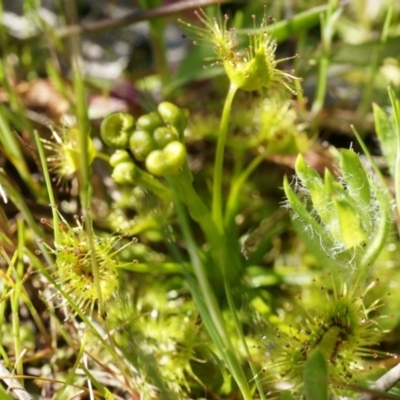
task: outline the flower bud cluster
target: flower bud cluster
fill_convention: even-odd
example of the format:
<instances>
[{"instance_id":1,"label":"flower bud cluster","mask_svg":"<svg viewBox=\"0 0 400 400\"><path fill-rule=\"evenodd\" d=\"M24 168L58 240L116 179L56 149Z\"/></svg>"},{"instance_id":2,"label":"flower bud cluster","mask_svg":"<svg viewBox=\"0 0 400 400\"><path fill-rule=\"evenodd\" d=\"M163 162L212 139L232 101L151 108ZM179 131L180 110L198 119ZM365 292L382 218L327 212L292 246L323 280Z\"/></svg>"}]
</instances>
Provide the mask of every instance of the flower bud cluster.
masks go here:
<instances>
[{"instance_id":1,"label":"flower bud cluster","mask_svg":"<svg viewBox=\"0 0 400 400\"><path fill-rule=\"evenodd\" d=\"M187 123L187 112L168 102L161 102L158 107L157 111L140 116L136 121L134 117L126 113L115 113L110 115L103 120L100 133L103 140L107 145L117 149L110 159L110 163L114 170L112 176L115 181L122 184L131 184L138 183L143 177L143 171L138 167L137 163L144 163L148 171L153 175L160 176L178 175L186 160L186 151L183 142L183 133Z\"/></svg>"}]
</instances>

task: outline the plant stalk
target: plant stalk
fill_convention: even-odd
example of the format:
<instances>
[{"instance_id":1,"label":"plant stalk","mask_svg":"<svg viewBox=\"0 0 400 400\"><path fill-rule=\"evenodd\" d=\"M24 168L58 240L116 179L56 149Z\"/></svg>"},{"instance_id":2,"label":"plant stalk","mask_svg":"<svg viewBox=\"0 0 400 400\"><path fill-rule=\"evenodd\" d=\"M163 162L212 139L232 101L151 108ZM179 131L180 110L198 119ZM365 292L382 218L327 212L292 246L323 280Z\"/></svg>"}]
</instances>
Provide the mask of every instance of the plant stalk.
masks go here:
<instances>
[{"instance_id":1,"label":"plant stalk","mask_svg":"<svg viewBox=\"0 0 400 400\"><path fill-rule=\"evenodd\" d=\"M231 84L230 85L225 101L220 123L214 167L213 180L212 214L214 221L219 229L223 232L223 221L222 198L222 188L223 166L224 153L231 109L234 97L238 89L237 85Z\"/></svg>"}]
</instances>

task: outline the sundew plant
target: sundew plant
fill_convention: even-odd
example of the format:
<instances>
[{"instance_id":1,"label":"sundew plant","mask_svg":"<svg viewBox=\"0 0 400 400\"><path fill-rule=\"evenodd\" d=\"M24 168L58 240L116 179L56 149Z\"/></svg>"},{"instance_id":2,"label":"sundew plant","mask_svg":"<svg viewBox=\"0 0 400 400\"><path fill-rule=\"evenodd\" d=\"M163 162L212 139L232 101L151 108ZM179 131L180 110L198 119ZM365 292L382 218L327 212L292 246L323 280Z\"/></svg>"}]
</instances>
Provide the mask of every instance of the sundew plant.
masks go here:
<instances>
[{"instance_id":1,"label":"sundew plant","mask_svg":"<svg viewBox=\"0 0 400 400\"><path fill-rule=\"evenodd\" d=\"M400 92L399 3L389 0L373 6L358 0L344 5L334 0L293 4L204 0L176 2L141 0L131 13L117 1L103 6L101 14L91 2L62 2L56 7L41 8L40 1L24 1L19 14L7 4L0 6L0 196L0 399L258 399L304 400L400 398L399 325Z\"/></svg>"}]
</instances>

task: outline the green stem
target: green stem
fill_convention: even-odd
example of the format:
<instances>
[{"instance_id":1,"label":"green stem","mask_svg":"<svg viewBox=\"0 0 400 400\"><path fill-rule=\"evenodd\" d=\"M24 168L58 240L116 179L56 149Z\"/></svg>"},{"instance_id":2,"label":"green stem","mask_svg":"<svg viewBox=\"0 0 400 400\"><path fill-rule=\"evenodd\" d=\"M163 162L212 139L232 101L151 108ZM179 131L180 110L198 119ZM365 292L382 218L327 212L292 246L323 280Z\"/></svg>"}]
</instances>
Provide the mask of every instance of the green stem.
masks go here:
<instances>
[{"instance_id":1,"label":"green stem","mask_svg":"<svg viewBox=\"0 0 400 400\"><path fill-rule=\"evenodd\" d=\"M160 77L162 85L162 89L166 87L170 80L170 75L167 58L166 57L166 47L164 39L165 33L165 20L160 18L160 19L149 20L150 28L150 37L153 53L155 67L157 72ZM147 10L156 9L162 6L162 0L140 0L139 2L143 9Z\"/></svg>"},{"instance_id":2,"label":"green stem","mask_svg":"<svg viewBox=\"0 0 400 400\"><path fill-rule=\"evenodd\" d=\"M324 54L319 61L318 82L316 94L311 110L314 115L319 113L323 107L325 98L327 83L327 72L329 61L327 57Z\"/></svg>"},{"instance_id":3,"label":"green stem","mask_svg":"<svg viewBox=\"0 0 400 400\"><path fill-rule=\"evenodd\" d=\"M96 153L96 157L100 159L101 159L107 163L109 163L110 159L110 156L102 152L98 151Z\"/></svg>"},{"instance_id":4,"label":"green stem","mask_svg":"<svg viewBox=\"0 0 400 400\"><path fill-rule=\"evenodd\" d=\"M156 179L155 180L154 176L138 168L137 169L138 174L136 178L138 184L150 190L157 196L163 199L167 199L171 198L171 194L169 189Z\"/></svg>"},{"instance_id":5,"label":"green stem","mask_svg":"<svg viewBox=\"0 0 400 400\"><path fill-rule=\"evenodd\" d=\"M154 20L150 22L150 26L151 40L156 70L161 80L163 90L167 86L170 81L170 73L168 63L166 56L166 46L164 41L164 37L165 27L164 21Z\"/></svg>"},{"instance_id":6,"label":"green stem","mask_svg":"<svg viewBox=\"0 0 400 400\"><path fill-rule=\"evenodd\" d=\"M184 171L182 175L171 183L175 189L175 195L181 199L186 204L193 219L199 223L210 245L213 256L216 263L221 266L223 276L224 288L232 318L240 340L247 357L259 391L261 399L265 399L260 381L257 377L257 372L255 367L250 360L251 356L242 329L237 313L231 289L231 279L229 279L229 273L233 270L238 271L236 253L232 255L225 250L225 238L218 231L208 209L201 199L195 191L191 183L191 176ZM194 252L197 259L195 263L192 257L193 268L212 320L216 326L219 334L222 338L226 361L236 379L239 386L241 385L238 380L243 378L243 374L242 369L238 370L238 358L232 347L223 319L211 287L209 283L206 270L196 252ZM239 191L241 185L261 161L263 157L259 156L253 162L238 179L236 187ZM185 235L186 242L188 243L188 239Z\"/></svg>"},{"instance_id":7,"label":"green stem","mask_svg":"<svg viewBox=\"0 0 400 400\"><path fill-rule=\"evenodd\" d=\"M258 166L265 158L264 154L260 154L255 158L252 161L247 167L239 176L235 181L232 186L228 197L226 210L225 217L225 227L229 227L235 217L237 211L238 203L238 199L241 190L245 182Z\"/></svg>"},{"instance_id":8,"label":"green stem","mask_svg":"<svg viewBox=\"0 0 400 400\"><path fill-rule=\"evenodd\" d=\"M193 219L194 220L199 223L206 238L213 250L218 251L222 249L225 241L221 231L217 226L210 213L209 209L203 201L198 195L193 187L191 182L192 178L188 170L184 168L183 173L180 175L171 179L172 186L175 188L176 195L188 208L190 214Z\"/></svg>"},{"instance_id":9,"label":"green stem","mask_svg":"<svg viewBox=\"0 0 400 400\"><path fill-rule=\"evenodd\" d=\"M15 252L11 260L8 255L5 251L4 248L0 247L0 255L3 259L3 265L5 265L4 262L9 265L6 272L1 271L0 276L2 280L3 291L5 291L7 286L10 286L10 290L15 291L15 285L13 285L11 277L14 273L13 265L18 254ZM6 301L0 301L0 331L4 332L3 326L8 322L8 305ZM3 358L5 366L13 368L13 363L11 363L8 354L0 341L0 356ZM6 307L7 305L7 316L5 316ZM15 293L12 294L15 295Z\"/></svg>"},{"instance_id":10,"label":"green stem","mask_svg":"<svg viewBox=\"0 0 400 400\"><path fill-rule=\"evenodd\" d=\"M193 268L192 263L188 266L177 247L173 245L173 240L170 239L171 233L164 228L164 233L169 240L167 240L167 247L176 260L178 260L181 266L181 271L189 288L196 307L199 311L202 321L217 349L223 354L223 345L222 340L213 322L209 311L204 301L204 298L201 293L198 282L193 274ZM160 219L160 225L162 225L162 221ZM179 203L176 207L180 207ZM181 217L185 217L184 213Z\"/></svg>"},{"instance_id":11,"label":"green stem","mask_svg":"<svg viewBox=\"0 0 400 400\"><path fill-rule=\"evenodd\" d=\"M23 347L21 337L20 324L19 309L21 294L24 264L23 258L24 258L25 237L24 222L22 218L17 221L18 227L18 246L17 253L18 255L16 272L14 271L16 276L15 281L15 286L13 294L11 298L12 318L12 325L14 341L14 347L16 362L16 367L17 375L23 375L23 362L21 357L22 355ZM23 384L23 381L19 382Z\"/></svg>"},{"instance_id":12,"label":"green stem","mask_svg":"<svg viewBox=\"0 0 400 400\"><path fill-rule=\"evenodd\" d=\"M95 286L97 291L99 312L101 316L104 314L99 272L93 239L93 231L92 218L90 214L91 194L92 189L90 177L90 166L88 150L89 148L89 125L87 111L87 105L85 89L82 73L82 59L80 49L80 34L75 34L70 39L71 61L73 77L73 85L76 102L75 107L79 136L78 135L80 149L79 156L79 193L82 206L82 212L85 222L85 230L88 236L88 243L91 254L91 263ZM66 1L66 15L69 22L73 22L77 20L77 14L75 4L72 0Z\"/></svg>"},{"instance_id":13,"label":"green stem","mask_svg":"<svg viewBox=\"0 0 400 400\"><path fill-rule=\"evenodd\" d=\"M225 250L225 258L226 258L222 264L224 286L225 292L235 328L249 364L251 370L261 399L264 400L266 399L259 377L259 375L255 366L251 360L251 355L242 328L237 312L232 292L232 279L229 278L229 274L232 274L232 271L240 271L240 260L236 257L236 253L226 252ZM264 155L260 154L255 158L251 162L235 181L231 188L228 199L225 217L225 227L227 232L232 232L235 231L229 227L233 223L238 207L238 200L241 188L251 174L264 159Z\"/></svg>"},{"instance_id":14,"label":"green stem","mask_svg":"<svg viewBox=\"0 0 400 400\"><path fill-rule=\"evenodd\" d=\"M383 189L390 194L390 190L385 178L376 163L368 148L364 142L361 136L353 125L349 125L352 130L360 146L369 162L372 167L375 174L379 179L380 184Z\"/></svg>"},{"instance_id":15,"label":"green stem","mask_svg":"<svg viewBox=\"0 0 400 400\"><path fill-rule=\"evenodd\" d=\"M213 181L213 193L212 212L213 218L218 228L222 231L223 227L222 193L222 186L223 164L225 146L232 103L238 87L233 84L231 84L225 101L220 123L214 168Z\"/></svg>"},{"instance_id":16,"label":"green stem","mask_svg":"<svg viewBox=\"0 0 400 400\"><path fill-rule=\"evenodd\" d=\"M38 149L40 159L43 173L45 180L47 190L52 210L53 220L54 242L55 247L59 249L60 241L59 216L57 210L57 206L55 201L54 194L52 188L51 180L42 143L41 143L38 132L35 129L34 134L35 141Z\"/></svg>"},{"instance_id":17,"label":"green stem","mask_svg":"<svg viewBox=\"0 0 400 400\"><path fill-rule=\"evenodd\" d=\"M240 29L240 34L252 34L256 35L263 31L267 32L269 34L273 35L274 39L277 43L280 43L295 35L298 40L298 36L304 34L311 28L317 25L320 21L320 17L321 13L326 12L329 6L325 4L320 6L316 6L307 10L292 16L292 17L283 19L267 26L259 29L250 28ZM297 51L298 54L303 54L305 52Z\"/></svg>"},{"instance_id":18,"label":"green stem","mask_svg":"<svg viewBox=\"0 0 400 400\"><path fill-rule=\"evenodd\" d=\"M230 255L226 251L226 255L231 259L225 261L223 264L223 268L224 286L229 308L231 313L234 325L238 335L239 339L244 351L254 378L261 400L266 400L256 367L251 360L251 356L243 331L237 312L232 293L230 280L228 277L229 269L226 267L231 266L232 261Z\"/></svg>"},{"instance_id":19,"label":"green stem","mask_svg":"<svg viewBox=\"0 0 400 400\"><path fill-rule=\"evenodd\" d=\"M385 48L385 43L386 45L391 20L393 12L393 6L390 6L387 11L386 16L379 43L375 45L372 51L371 60L369 63L369 76L367 79L368 84L364 89L360 103L357 112L361 118L362 118L371 106L371 102L373 94L374 88L374 84L379 70L379 66L382 59L382 54Z\"/></svg>"},{"instance_id":20,"label":"green stem","mask_svg":"<svg viewBox=\"0 0 400 400\"><path fill-rule=\"evenodd\" d=\"M222 346L222 355L235 380L238 385L245 400L252 400L251 392L246 378L234 351L227 328L211 286L208 280L206 270L199 256L195 242L192 236L186 216L178 201L177 206L177 213L186 243L188 252L191 260L196 278L207 309L213 324L218 333L219 337L216 344ZM180 198L179 194L175 192L176 198Z\"/></svg>"},{"instance_id":21,"label":"green stem","mask_svg":"<svg viewBox=\"0 0 400 400\"><path fill-rule=\"evenodd\" d=\"M319 62L319 69L316 95L311 108L312 114L318 114L322 109L324 105L327 85L327 80L329 61L329 57L334 30L334 24L339 17L342 11L342 7L335 10L337 6L337 0L330 0L328 8L325 15L321 15L321 25L322 47L322 53Z\"/></svg>"},{"instance_id":22,"label":"green stem","mask_svg":"<svg viewBox=\"0 0 400 400\"><path fill-rule=\"evenodd\" d=\"M129 262L131 263L121 264L116 266L117 268L139 273L149 273L153 274L157 273L164 274L180 274L184 272L192 272L192 264L185 262L174 262L152 263L142 263L144 262L135 263Z\"/></svg>"}]
</instances>

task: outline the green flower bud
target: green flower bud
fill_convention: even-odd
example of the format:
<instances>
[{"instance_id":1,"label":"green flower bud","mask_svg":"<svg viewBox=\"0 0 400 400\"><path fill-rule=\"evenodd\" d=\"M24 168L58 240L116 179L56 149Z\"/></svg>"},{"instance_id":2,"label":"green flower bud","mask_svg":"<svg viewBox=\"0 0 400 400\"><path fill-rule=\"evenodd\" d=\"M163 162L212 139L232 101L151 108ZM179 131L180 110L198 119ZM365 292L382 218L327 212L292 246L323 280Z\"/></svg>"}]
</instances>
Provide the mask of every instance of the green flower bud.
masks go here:
<instances>
[{"instance_id":1,"label":"green flower bud","mask_svg":"<svg viewBox=\"0 0 400 400\"><path fill-rule=\"evenodd\" d=\"M162 150L155 150L150 153L146 159L146 162L145 162L147 170L151 173L157 176L161 176L165 175L166 169L165 157Z\"/></svg>"},{"instance_id":2,"label":"green flower bud","mask_svg":"<svg viewBox=\"0 0 400 400\"><path fill-rule=\"evenodd\" d=\"M130 138L129 143L129 147L131 151L135 158L139 161L144 161L148 155L151 151L156 149L155 143L150 133L144 130L136 130Z\"/></svg>"},{"instance_id":3,"label":"green flower bud","mask_svg":"<svg viewBox=\"0 0 400 400\"><path fill-rule=\"evenodd\" d=\"M135 120L133 116L127 113L119 112L111 114L104 119L101 124L100 131L100 135L104 142L107 146L119 149L123 149L128 146L129 138L135 128Z\"/></svg>"},{"instance_id":4,"label":"green flower bud","mask_svg":"<svg viewBox=\"0 0 400 400\"><path fill-rule=\"evenodd\" d=\"M124 162L117 164L114 168L112 175L112 179L117 183L122 185L127 184L135 184L135 181L137 177L138 173L136 165L132 162L131 161L129 162Z\"/></svg>"},{"instance_id":5,"label":"green flower bud","mask_svg":"<svg viewBox=\"0 0 400 400\"><path fill-rule=\"evenodd\" d=\"M152 132L159 127L163 126L163 122L160 116L157 112L150 112L150 113L143 115L139 117L136 124L137 128L148 131L148 132Z\"/></svg>"},{"instance_id":6,"label":"green flower bud","mask_svg":"<svg viewBox=\"0 0 400 400\"><path fill-rule=\"evenodd\" d=\"M177 133L170 128L166 127L160 127L155 130L153 134L154 140L156 143L158 147L163 148L169 143L173 141L177 141L178 137Z\"/></svg>"},{"instance_id":7,"label":"green flower bud","mask_svg":"<svg viewBox=\"0 0 400 400\"><path fill-rule=\"evenodd\" d=\"M156 150L151 152L146 159L146 167L148 171L157 176L176 175L179 173L186 159L186 150L183 144L177 141L173 141L165 146L163 150Z\"/></svg>"},{"instance_id":8,"label":"green flower bud","mask_svg":"<svg viewBox=\"0 0 400 400\"><path fill-rule=\"evenodd\" d=\"M176 128L179 134L183 134L184 129L186 128L188 115L188 111L185 109L181 109L175 105L169 102L161 102L158 107L158 111L161 117L165 124L169 125Z\"/></svg>"},{"instance_id":9,"label":"green flower bud","mask_svg":"<svg viewBox=\"0 0 400 400\"><path fill-rule=\"evenodd\" d=\"M109 162L112 167L114 167L119 164L123 162L130 162L131 160L131 158L128 152L124 150L116 150L111 156Z\"/></svg>"}]
</instances>

